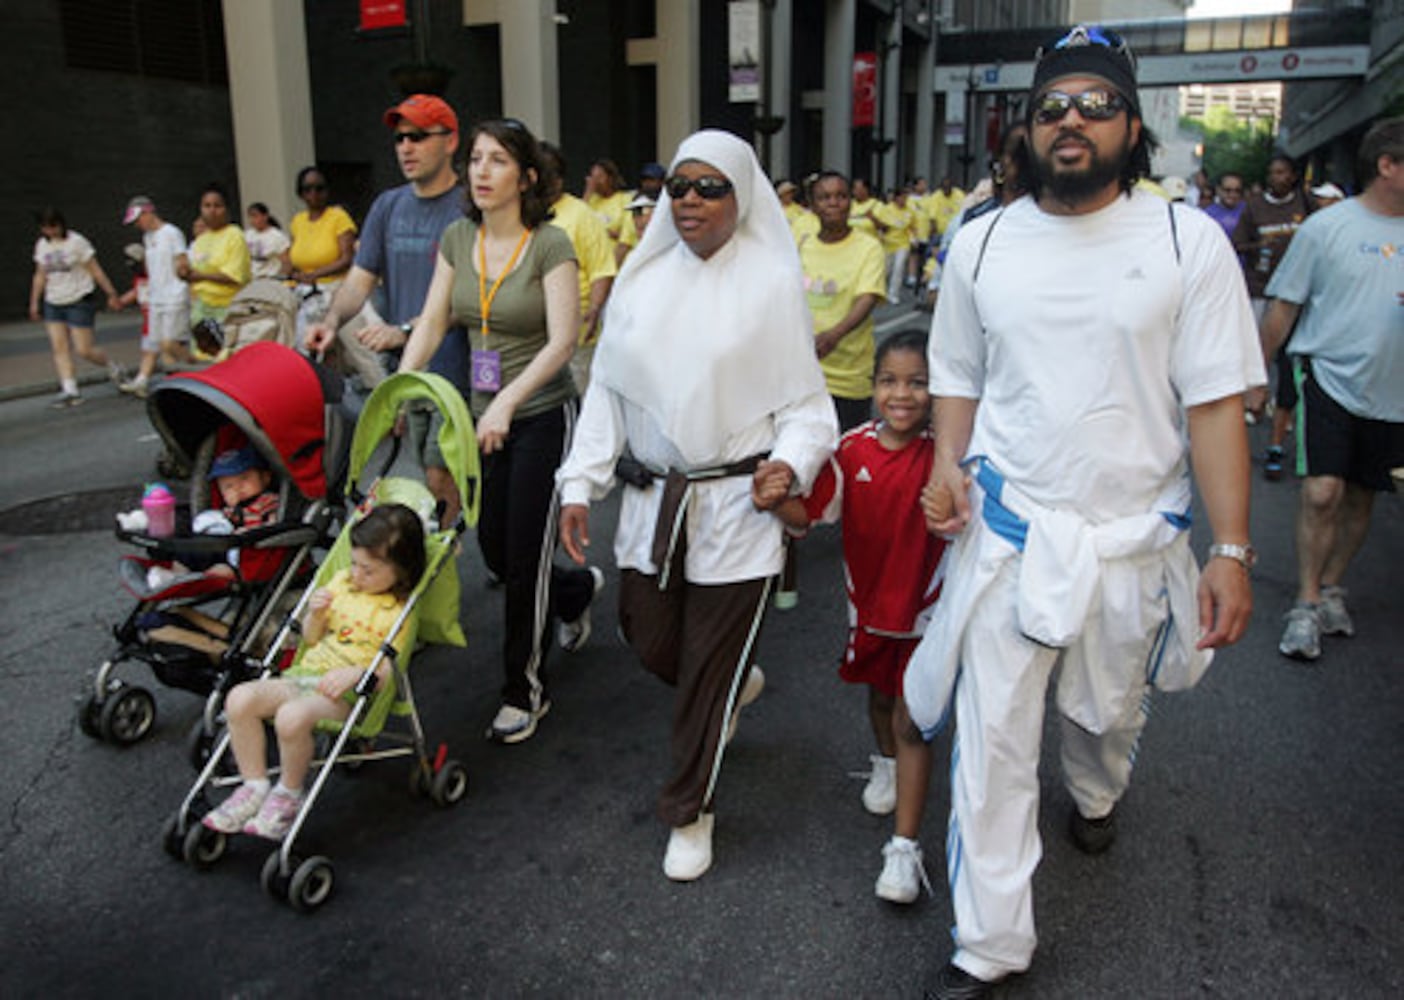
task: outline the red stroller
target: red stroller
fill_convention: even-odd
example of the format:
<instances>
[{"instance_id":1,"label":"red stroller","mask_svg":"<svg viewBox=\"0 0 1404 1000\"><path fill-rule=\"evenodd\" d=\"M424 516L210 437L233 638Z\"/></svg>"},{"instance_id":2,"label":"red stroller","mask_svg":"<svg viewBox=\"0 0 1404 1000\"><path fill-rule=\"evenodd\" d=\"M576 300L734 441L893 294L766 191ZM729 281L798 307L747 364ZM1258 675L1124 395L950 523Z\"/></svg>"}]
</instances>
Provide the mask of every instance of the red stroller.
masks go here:
<instances>
[{"instance_id":1,"label":"red stroller","mask_svg":"<svg viewBox=\"0 0 1404 1000\"><path fill-rule=\"evenodd\" d=\"M260 647L276 631L280 609L289 610L312 571L312 549L330 544L340 507L329 499L339 495L347 437L339 412L339 387L305 356L272 342L260 342L203 371L176 375L155 385L147 402L149 418L169 449L192 470L189 503L178 506L176 535L166 539L118 529L118 537L143 549L143 554L124 557L118 569L122 585L137 598L136 607L113 631L118 647L86 685L78 707L78 722L84 734L120 745L134 744L148 734L156 721L156 702L150 690L120 679L118 669L129 661L146 662L161 683L206 697L205 710L188 735L187 748L197 767L208 755L225 694L232 685L258 672ZM192 515L220 505L220 496L206 477L215 454L250 444L266 460L280 504L274 522L223 536L191 534ZM237 553L238 571L233 577L208 572L164 573L153 584L150 569L177 561L223 561L231 548Z\"/></svg>"}]
</instances>

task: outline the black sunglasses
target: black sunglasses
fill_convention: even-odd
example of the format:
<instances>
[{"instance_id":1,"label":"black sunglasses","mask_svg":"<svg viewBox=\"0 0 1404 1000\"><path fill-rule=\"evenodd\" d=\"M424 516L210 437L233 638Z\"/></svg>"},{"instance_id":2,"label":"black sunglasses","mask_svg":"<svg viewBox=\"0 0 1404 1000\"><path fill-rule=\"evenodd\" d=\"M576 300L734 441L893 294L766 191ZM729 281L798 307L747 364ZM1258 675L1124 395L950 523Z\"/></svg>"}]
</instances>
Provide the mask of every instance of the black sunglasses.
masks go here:
<instances>
[{"instance_id":1,"label":"black sunglasses","mask_svg":"<svg viewBox=\"0 0 1404 1000\"><path fill-rule=\"evenodd\" d=\"M695 191L701 198L708 200L720 200L733 192L733 185L728 179L706 175L692 180L677 174L664 180L664 187L670 197L675 200L680 200L685 197L689 190Z\"/></svg>"},{"instance_id":2,"label":"black sunglasses","mask_svg":"<svg viewBox=\"0 0 1404 1000\"><path fill-rule=\"evenodd\" d=\"M447 130L439 130L435 131L408 131L395 133L393 143L397 146L407 141L416 145L420 144L430 137L447 135L452 133Z\"/></svg>"},{"instance_id":3,"label":"black sunglasses","mask_svg":"<svg viewBox=\"0 0 1404 1000\"><path fill-rule=\"evenodd\" d=\"M328 185L321 183L310 183L300 186L299 191L304 193L311 192L324 192L328 190Z\"/></svg>"},{"instance_id":4,"label":"black sunglasses","mask_svg":"<svg viewBox=\"0 0 1404 1000\"><path fill-rule=\"evenodd\" d=\"M1103 90L1091 90L1076 95L1054 90L1046 92L1034 102L1033 118L1036 123L1047 124L1061 121L1075 105L1083 119L1102 121L1112 119L1127 107L1125 100L1119 95Z\"/></svg>"}]
</instances>

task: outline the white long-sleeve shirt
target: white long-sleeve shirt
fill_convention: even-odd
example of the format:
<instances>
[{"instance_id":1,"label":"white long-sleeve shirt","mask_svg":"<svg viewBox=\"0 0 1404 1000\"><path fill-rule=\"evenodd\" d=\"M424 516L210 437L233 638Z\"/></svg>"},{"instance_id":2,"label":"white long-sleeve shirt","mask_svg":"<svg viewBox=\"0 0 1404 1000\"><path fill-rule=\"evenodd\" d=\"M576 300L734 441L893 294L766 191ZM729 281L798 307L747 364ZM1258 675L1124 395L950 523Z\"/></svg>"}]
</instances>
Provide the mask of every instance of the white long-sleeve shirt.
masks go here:
<instances>
[{"instance_id":1,"label":"white long-sleeve shirt","mask_svg":"<svg viewBox=\"0 0 1404 1000\"><path fill-rule=\"evenodd\" d=\"M694 584L722 584L778 574L783 565L782 524L772 513L757 511L751 501L751 476L733 476L694 482L687 502L685 579ZM570 452L557 473L562 504L585 504L605 497L615 483L614 468L626 448L637 459L654 470L687 469L677 450L646 411L597 381L592 381L584 401ZM722 466L765 452L794 469L796 489L805 493L836 445L836 423L830 397L822 390L764 417L726 439L717 455L699 468ZM663 490L661 479L642 489L625 485L615 543L617 565L653 576L659 571L652 558L652 546Z\"/></svg>"}]
</instances>

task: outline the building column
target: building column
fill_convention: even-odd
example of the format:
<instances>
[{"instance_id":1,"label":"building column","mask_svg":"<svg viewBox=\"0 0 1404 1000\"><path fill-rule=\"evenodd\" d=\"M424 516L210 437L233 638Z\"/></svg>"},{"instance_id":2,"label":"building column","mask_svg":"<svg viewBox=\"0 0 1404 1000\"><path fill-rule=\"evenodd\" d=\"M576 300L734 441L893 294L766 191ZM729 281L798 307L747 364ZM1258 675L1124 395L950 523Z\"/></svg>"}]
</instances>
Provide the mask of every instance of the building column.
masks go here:
<instances>
[{"instance_id":1,"label":"building column","mask_svg":"<svg viewBox=\"0 0 1404 1000\"><path fill-rule=\"evenodd\" d=\"M918 176L925 176L934 188L937 180L933 175L935 112L934 74L937 30L934 24L930 26L930 36L919 46L916 76L916 119L914 131L914 149L911 157L912 173Z\"/></svg>"},{"instance_id":2,"label":"building column","mask_svg":"<svg viewBox=\"0 0 1404 1000\"><path fill-rule=\"evenodd\" d=\"M849 175L853 171L852 153L853 62L856 32L857 0L826 0L825 9L824 59L823 166Z\"/></svg>"},{"instance_id":3,"label":"building column","mask_svg":"<svg viewBox=\"0 0 1404 1000\"><path fill-rule=\"evenodd\" d=\"M660 160L666 164L674 154L681 141L697 129L700 119L700 0L655 0L656 34L654 52L657 92L657 130Z\"/></svg>"},{"instance_id":4,"label":"building column","mask_svg":"<svg viewBox=\"0 0 1404 1000\"><path fill-rule=\"evenodd\" d=\"M886 152L879 155L880 171L875 183L881 186L880 198L886 190L896 188L899 183L901 152L900 118L902 91L902 74L901 70L903 31L901 16L901 4L893 6L881 61L881 136L893 144Z\"/></svg>"},{"instance_id":5,"label":"building column","mask_svg":"<svg viewBox=\"0 0 1404 1000\"><path fill-rule=\"evenodd\" d=\"M559 81L555 0L463 0L464 24L469 27L493 24L500 25L500 60L502 71L503 115L520 119L538 136L558 136L560 119Z\"/></svg>"},{"instance_id":6,"label":"building column","mask_svg":"<svg viewBox=\"0 0 1404 1000\"><path fill-rule=\"evenodd\" d=\"M793 72L792 48L793 40L793 11L792 0L774 0L773 9L770 13L771 23L770 47L767 56L769 63L769 115L785 118L784 125L771 139L770 173L773 179L788 177L790 172L790 148L794 125L791 103Z\"/></svg>"},{"instance_id":7,"label":"building column","mask_svg":"<svg viewBox=\"0 0 1404 1000\"><path fill-rule=\"evenodd\" d=\"M279 0L244 0L222 4L229 80L229 92L240 197L243 203L264 201L275 216L287 219L296 211L293 177L300 168L316 161L303 5ZM235 215L230 221L241 224Z\"/></svg>"}]
</instances>

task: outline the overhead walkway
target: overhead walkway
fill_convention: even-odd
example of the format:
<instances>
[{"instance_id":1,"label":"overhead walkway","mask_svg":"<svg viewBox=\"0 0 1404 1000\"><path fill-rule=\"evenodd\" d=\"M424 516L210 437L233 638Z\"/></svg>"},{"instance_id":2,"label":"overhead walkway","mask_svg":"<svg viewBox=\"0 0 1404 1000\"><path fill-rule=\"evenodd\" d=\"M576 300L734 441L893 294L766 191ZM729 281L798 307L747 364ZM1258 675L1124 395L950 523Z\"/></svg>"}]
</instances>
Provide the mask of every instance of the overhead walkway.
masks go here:
<instances>
[{"instance_id":1,"label":"overhead walkway","mask_svg":"<svg viewBox=\"0 0 1404 1000\"><path fill-rule=\"evenodd\" d=\"M1239 83L1366 76L1369 69L1371 13L1367 5L1328 11L1303 11L1279 14L1193 20L1172 18L1106 24L1125 39L1137 57L1140 83L1144 86L1168 86L1197 83ZM970 92L994 93L1026 90L1032 82L1034 52L1058 30L1054 28L967 32L945 31L939 36L934 87L947 94L948 104Z\"/></svg>"}]
</instances>

